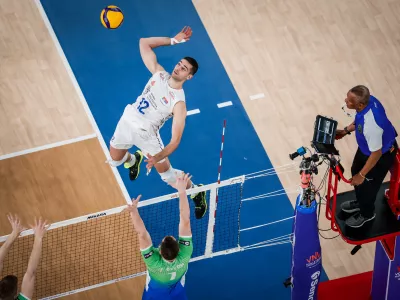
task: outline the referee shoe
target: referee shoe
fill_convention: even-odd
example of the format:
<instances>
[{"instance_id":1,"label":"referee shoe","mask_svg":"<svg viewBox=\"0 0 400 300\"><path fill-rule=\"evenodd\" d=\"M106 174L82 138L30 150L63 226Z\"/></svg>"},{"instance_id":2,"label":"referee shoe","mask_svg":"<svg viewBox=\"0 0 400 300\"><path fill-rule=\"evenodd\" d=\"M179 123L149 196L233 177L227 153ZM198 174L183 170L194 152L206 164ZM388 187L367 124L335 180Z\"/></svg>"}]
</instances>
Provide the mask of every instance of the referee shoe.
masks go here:
<instances>
[{"instance_id":1,"label":"referee shoe","mask_svg":"<svg viewBox=\"0 0 400 300\"><path fill-rule=\"evenodd\" d=\"M344 202L341 204L341 208L344 212L349 213L353 213L358 212L360 211L360 207L358 201L354 200L349 201Z\"/></svg>"},{"instance_id":2,"label":"referee shoe","mask_svg":"<svg viewBox=\"0 0 400 300\"><path fill-rule=\"evenodd\" d=\"M352 216L348 218L345 222L346 225L353 228L358 228L364 225L366 222L371 221L375 218L376 214L374 212L373 216L369 217L365 217L358 212Z\"/></svg>"}]
</instances>

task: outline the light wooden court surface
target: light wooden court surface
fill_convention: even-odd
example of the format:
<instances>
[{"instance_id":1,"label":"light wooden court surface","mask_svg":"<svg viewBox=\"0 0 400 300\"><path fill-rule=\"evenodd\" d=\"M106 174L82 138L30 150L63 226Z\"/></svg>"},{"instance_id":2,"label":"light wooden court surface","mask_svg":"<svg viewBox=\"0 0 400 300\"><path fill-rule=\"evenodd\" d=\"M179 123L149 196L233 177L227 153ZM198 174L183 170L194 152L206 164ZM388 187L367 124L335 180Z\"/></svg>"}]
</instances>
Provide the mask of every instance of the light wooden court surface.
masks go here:
<instances>
[{"instance_id":1,"label":"light wooden court surface","mask_svg":"<svg viewBox=\"0 0 400 300\"><path fill-rule=\"evenodd\" d=\"M317 114L327 115L337 119L342 128L351 121L340 110L347 90L358 83L370 86L372 93L382 100L389 116L396 127L400 129L400 85L400 1L327 1L305 0L294 1L226 0L194 0L194 4L245 108L274 166L288 164L288 155L302 145L306 146L312 135L313 122ZM0 141L0 156L95 133L53 42L33 1L24 0L12 1L0 0ZM10 210L19 212L25 220L38 213L45 215L54 222L124 204L125 200L110 169L104 166L89 186L81 187L78 174L87 174L98 159L104 157L99 141L94 139L19 157L0 161L1 192L0 197L2 212ZM367 245L355 256L350 255L351 247L338 238L334 240L321 240L323 255L323 265L330 279L336 278L371 270L373 264L374 244ZM143 287L144 277L69 296L78 299L99 299L111 294L130 298ZM356 147L354 136L338 142L347 176ZM298 176L294 173L279 176L286 189L298 185ZM66 205L58 206L51 203L54 192L48 182L58 185L63 192L59 199ZM10 229L3 213L0 219L1 235L6 234ZM92 154L80 159L72 157L79 147ZM248 96L264 92L266 98L251 101ZM104 193L109 193L109 201L95 201L105 197ZM350 188L342 184L339 189L343 191ZM29 182L27 174L34 174ZM30 183L36 189L28 189ZM324 221L321 228L329 225ZM18 174L23 169L25 175Z\"/></svg>"},{"instance_id":2,"label":"light wooden court surface","mask_svg":"<svg viewBox=\"0 0 400 300\"><path fill-rule=\"evenodd\" d=\"M400 88L398 84L400 77L400 1L321 1L311 0L291 1L225 0L221 1L197 0L196 7L243 104L274 166L279 166L290 162L287 155L302 146L308 146L313 134L314 121L317 114L329 116L337 120L342 128L351 122L341 109L348 90L358 84L366 84L373 94L383 101L389 117L396 128L400 128ZM325 240L321 238L323 265L328 277L332 279L371 270L373 266L374 243L367 245L354 256L349 255L353 246L345 244L341 239ZM346 169L345 176L350 177L351 163L356 150L355 134L337 143ZM287 190L298 184L299 180L297 173L289 173L279 177ZM249 101L249 95L264 93L265 99ZM347 190L351 187L341 183L340 191ZM328 222L322 222L319 228L328 228ZM290 195L293 204L296 195Z\"/></svg>"}]
</instances>

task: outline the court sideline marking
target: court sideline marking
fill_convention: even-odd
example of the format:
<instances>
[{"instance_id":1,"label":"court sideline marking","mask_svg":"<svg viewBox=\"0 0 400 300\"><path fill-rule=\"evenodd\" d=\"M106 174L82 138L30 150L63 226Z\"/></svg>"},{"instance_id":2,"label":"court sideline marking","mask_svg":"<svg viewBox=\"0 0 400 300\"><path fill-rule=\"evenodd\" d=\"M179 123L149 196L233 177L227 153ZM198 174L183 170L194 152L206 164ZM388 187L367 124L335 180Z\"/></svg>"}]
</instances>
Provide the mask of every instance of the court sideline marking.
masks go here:
<instances>
[{"instance_id":1,"label":"court sideline marking","mask_svg":"<svg viewBox=\"0 0 400 300\"><path fill-rule=\"evenodd\" d=\"M195 109L187 111L187 116L190 116L191 115L200 113L200 110L198 109Z\"/></svg>"},{"instance_id":2,"label":"court sideline marking","mask_svg":"<svg viewBox=\"0 0 400 300\"><path fill-rule=\"evenodd\" d=\"M232 101L228 101L226 102L218 103L217 106L219 108L228 107L226 106L231 106L233 105Z\"/></svg>"},{"instance_id":3,"label":"court sideline marking","mask_svg":"<svg viewBox=\"0 0 400 300\"><path fill-rule=\"evenodd\" d=\"M6 159L24 155L49 149L66 145L86 140L96 138L97 136L94 132L93 134L82 136L75 138L58 142L44 145L37 147L28 149L3 155L0 156L0 160L4 160Z\"/></svg>"},{"instance_id":4,"label":"court sideline marking","mask_svg":"<svg viewBox=\"0 0 400 300\"><path fill-rule=\"evenodd\" d=\"M38 10L45 24L57 50L67 72L77 93L81 103L86 113L93 128L104 153L107 159L109 157L109 153L108 148L103 138L95 120L90 110L86 100L74 75L68 61L55 33L48 18L40 1L41 0L34 0ZM127 190L117 169L118 168L110 167L113 173L127 203L131 203L131 199Z\"/></svg>"},{"instance_id":5,"label":"court sideline marking","mask_svg":"<svg viewBox=\"0 0 400 300\"><path fill-rule=\"evenodd\" d=\"M252 95L250 96L250 100L254 100L261 99L265 97L264 93L258 93L260 94Z\"/></svg>"}]
</instances>

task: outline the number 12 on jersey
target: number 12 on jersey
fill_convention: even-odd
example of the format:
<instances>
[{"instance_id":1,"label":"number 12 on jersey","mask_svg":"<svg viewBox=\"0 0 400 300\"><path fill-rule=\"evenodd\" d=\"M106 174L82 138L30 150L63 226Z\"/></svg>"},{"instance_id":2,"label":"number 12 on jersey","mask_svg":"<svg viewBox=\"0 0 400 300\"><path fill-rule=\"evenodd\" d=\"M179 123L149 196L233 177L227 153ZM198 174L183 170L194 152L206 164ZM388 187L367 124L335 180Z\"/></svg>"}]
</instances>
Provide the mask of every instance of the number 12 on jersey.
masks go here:
<instances>
[{"instance_id":1,"label":"number 12 on jersey","mask_svg":"<svg viewBox=\"0 0 400 300\"><path fill-rule=\"evenodd\" d=\"M137 106L138 111L142 114L144 114L144 111L143 110L149 107L149 102L144 98L142 98L141 103L140 101L138 108Z\"/></svg>"}]
</instances>

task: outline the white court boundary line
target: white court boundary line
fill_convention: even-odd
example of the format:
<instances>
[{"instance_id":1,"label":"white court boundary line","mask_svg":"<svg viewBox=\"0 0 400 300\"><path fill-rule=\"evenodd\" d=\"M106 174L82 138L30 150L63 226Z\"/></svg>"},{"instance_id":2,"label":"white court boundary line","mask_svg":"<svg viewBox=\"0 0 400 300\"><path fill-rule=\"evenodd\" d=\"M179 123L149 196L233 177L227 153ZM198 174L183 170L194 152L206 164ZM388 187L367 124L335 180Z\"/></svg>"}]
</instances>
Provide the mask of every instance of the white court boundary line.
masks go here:
<instances>
[{"instance_id":1,"label":"white court boundary line","mask_svg":"<svg viewBox=\"0 0 400 300\"><path fill-rule=\"evenodd\" d=\"M248 98L250 98L250 100L255 100L265 98L265 97L264 93L260 93L258 94L252 95Z\"/></svg>"},{"instance_id":2,"label":"white court boundary line","mask_svg":"<svg viewBox=\"0 0 400 300\"><path fill-rule=\"evenodd\" d=\"M89 214L71 219L58 222L51 224L48 230L50 230L86 221L92 219L96 219L102 217L108 216L114 214L120 213L128 206L125 205L99 212ZM202 191L211 190L219 188L244 182L244 176L239 176L220 182L220 184L214 183L186 190L188 196ZM146 200L140 201L138 204L138 208L143 207L154 204L179 198L178 192ZM33 229L22 231L19 237L29 236L33 234ZM5 241L9 237L8 235L0 237L0 243Z\"/></svg>"},{"instance_id":3,"label":"white court boundary line","mask_svg":"<svg viewBox=\"0 0 400 300\"><path fill-rule=\"evenodd\" d=\"M38 10L45 24L52 39L67 72L77 93L80 100L98 139L101 146L107 159L109 157L109 153L108 148L102 136L95 120L89 108L86 100L79 85L75 76L72 71L71 67L68 62L64 52L63 51L56 35L46 14L43 7L40 2L40 0L34 0ZM118 184L120 187L124 197L127 203L130 203L131 200L127 190L117 169L110 166ZM103 161L98 163L105 163Z\"/></svg>"},{"instance_id":4,"label":"white court boundary line","mask_svg":"<svg viewBox=\"0 0 400 300\"><path fill-rule=\"evenodd\" d=\"M93 134L82 136L75 138L58 142L37 147L24 150L0 156L0 160L2 160L15 157L29 154L45 150L62 146L82 141L94 138L98 137L97 136L94 132Z\"/></svg>"},{"instance_id":5,"label":"white court boundary line","mask_svg":"<svg viewBox=\"0 0 400 300\"><path fill-rule=\"evenodd\" d=\"M217 106L218 108L222 108L226 107L231 106L233 105L232 101L225 101L227 102L218 103Z\"/></svg>"},{"instance_id":6,"label":"white court boundary line","mask_svg":"<svg viewBox=\"0 0 400 300\"><path fill-rule=\"evenodd\" d=\"M195 109L187 111L187 116L194 115L195 114L199 114L200 112L200 110L198 109Z\"/></svg>"}]
</instances>

